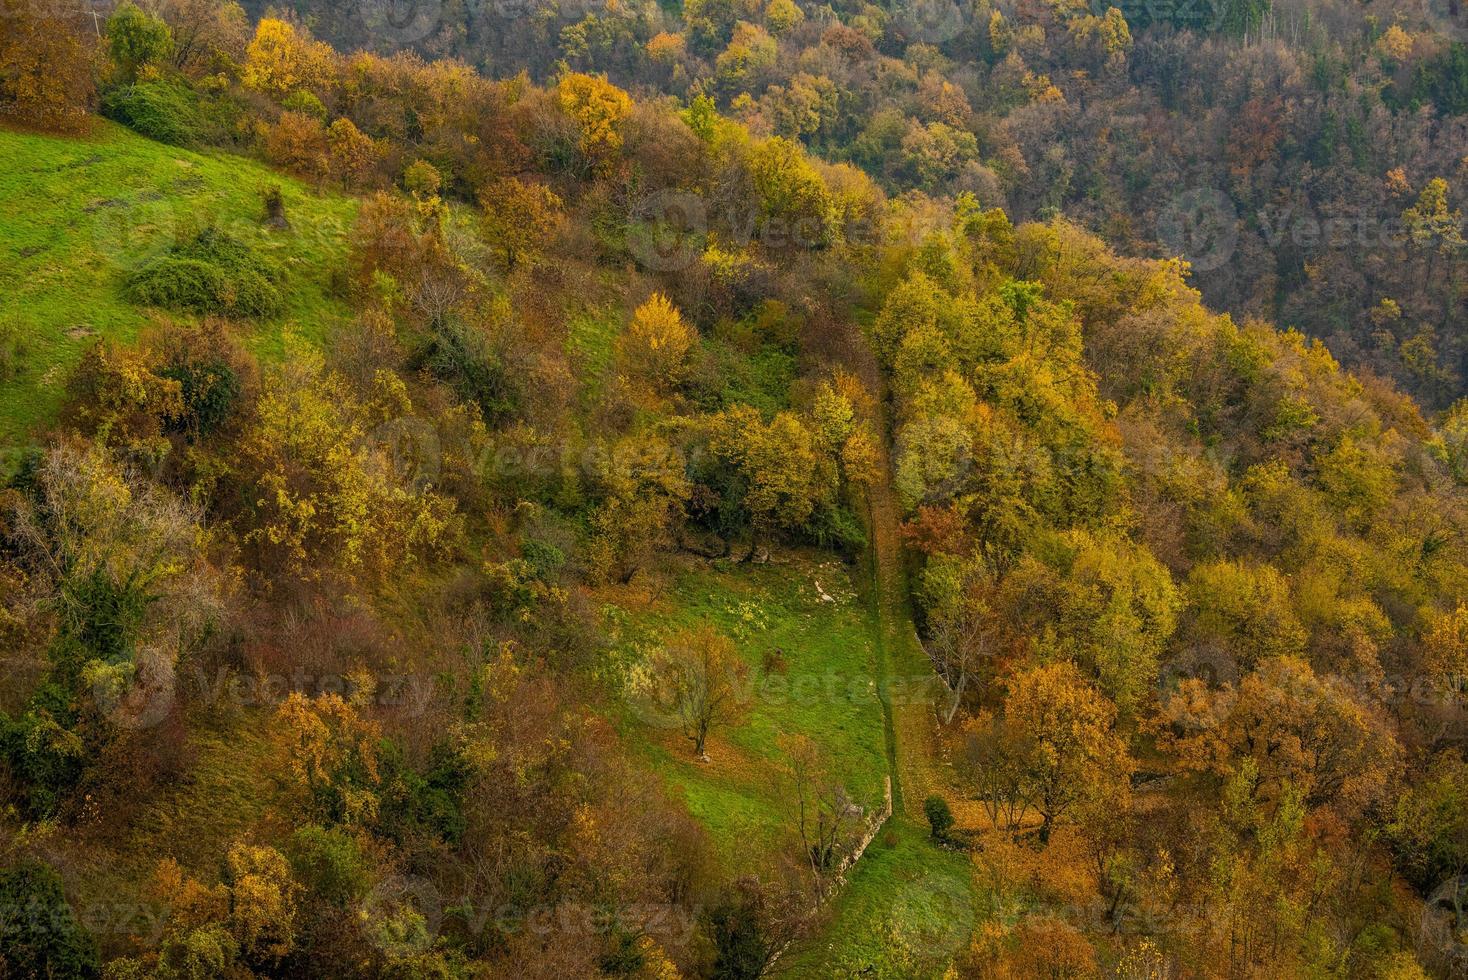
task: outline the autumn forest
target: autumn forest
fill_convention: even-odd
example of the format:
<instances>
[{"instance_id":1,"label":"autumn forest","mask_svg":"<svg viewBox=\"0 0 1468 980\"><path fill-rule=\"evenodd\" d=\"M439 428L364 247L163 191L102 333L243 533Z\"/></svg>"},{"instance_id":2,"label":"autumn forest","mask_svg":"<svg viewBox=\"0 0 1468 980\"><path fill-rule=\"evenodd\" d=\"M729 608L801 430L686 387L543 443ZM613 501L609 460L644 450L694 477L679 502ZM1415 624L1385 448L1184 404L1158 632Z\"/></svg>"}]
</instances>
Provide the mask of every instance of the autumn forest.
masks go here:
<instances>
[{"instance_id":1,"label":"autumn forest","mask_svg":"<svg viewBox=\"0 0 1468 980\"><path fill-rule=\"evenodd\" d=\"M761 977L1435 980L1468 977L1468 12L1436 0L230 0L0 0L0 977L189 980L268 978L750 980Z\"/></svg>"}]
</instances>

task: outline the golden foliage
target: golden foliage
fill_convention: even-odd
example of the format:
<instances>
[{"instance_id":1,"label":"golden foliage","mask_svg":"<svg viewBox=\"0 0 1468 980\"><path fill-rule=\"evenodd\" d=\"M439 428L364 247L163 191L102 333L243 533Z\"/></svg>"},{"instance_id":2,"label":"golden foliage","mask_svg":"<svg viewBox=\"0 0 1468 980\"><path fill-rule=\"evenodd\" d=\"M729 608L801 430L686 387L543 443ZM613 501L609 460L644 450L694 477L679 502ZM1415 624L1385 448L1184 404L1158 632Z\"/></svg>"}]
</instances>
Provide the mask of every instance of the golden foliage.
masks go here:
<instances>
[{"instance_id":1,"label":"golden foliage","mask_svg":"<svg viewBox=\"0 0 1468 980\"><path fill-rule=\"evenodd\" d=\"M656 292L635 311L628 329L617 340L617 355L623 371L659 393L666 393L677 386L686 376L689 355L697 339L697 333L665 295Z\"/></svg>"},{"instance_id":2,"label":"golden foliage","mask_svg":"<svg viewBox=\"0 0 1468 980\"><path fill-rule=\"evenodd\" d=\"M241 79L246 86L280 100L296 90L321 88L329 82L336 66L337 55L329 46L299 34L293 26L275 18L265 17L260 20L253 38L248 46Z\"/></svg>"},{"instance_id":3,"label":"golden foliage","mask_svg":"<svg viewBox=\"0 0 1468 980\"><path fill-rule=\"evenodd\" d=\"M20 0L0 0L0 91L0 113L26 123L48 128L69 129L78 126L84 119L94 96L92 61L97 44L90 20L68 5Z\"/></svg>"},{"instance_id":4,"label":"golden foliage","mask_svg":"<svg viewBox=\"0 0 1468 980\"><path fill-rule=\"evenodd\" d=\"M241 468L251 484L250 519L242 538L258 549L265 566L315 581L335 572L348 582L381 583L393 570L440 553L455 540L458 526L453 503L413 478L394 442L405 432L412 438L430 440L431 423L408 416L403 402L386 414L373 415L373 404L363 402L340 375L326 369L319 351L293 336L287 339L288 357L264 386L253 424L241 441Z\"/></svg>"},{"instance_id":5,"label":"golden foliage","mask_svg":"<svg viewBox=\"0 0 1468 980\"><path fill-rule=\"evenodd\" d=\"M380 779L377 763L377 744L381 734L378 724L360 716L356 707L334 693L323 694L312 700L295 691L280 706L276 714L280 738L290 774L308 794L313 811L323 819L356 825L375 817L378 805L376 789Z\"/></svg>"},{"instance_id":6,"label":"golden foliage","mask_svg":"<svg viewBox=\"0 0 1468 980\"><path fill-rule=\"evenodd\" d=\"M576 123L580 131L579 146L582 153L597 166L603 165L622 148L623 140L622 126L632 113L632 101L626 92L601 77L578 73L569 73L560 80L557 91L559 105Z\"/></svg>"}]
</instances>

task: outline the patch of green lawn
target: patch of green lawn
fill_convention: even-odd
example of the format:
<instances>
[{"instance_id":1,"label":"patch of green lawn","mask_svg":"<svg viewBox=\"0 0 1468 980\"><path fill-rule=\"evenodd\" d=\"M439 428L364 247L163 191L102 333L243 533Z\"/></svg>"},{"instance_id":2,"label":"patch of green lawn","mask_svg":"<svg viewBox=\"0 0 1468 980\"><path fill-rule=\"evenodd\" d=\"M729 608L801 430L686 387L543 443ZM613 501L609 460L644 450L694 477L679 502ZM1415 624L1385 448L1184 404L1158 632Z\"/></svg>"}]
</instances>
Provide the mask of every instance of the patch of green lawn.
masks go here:
<instances>
[{"instance_id":1,"label":"patch of green lawn","mask_svg":"<svg viewBox=\"0 0 1468 980\"><path fill-rule=\"evenodd\" d=\"M802 734L819 745L831 770L869 814L883 806L887 771L882 717L875 686L875 655L869 620L843 565L832 557L784 556L772 564L717 567L702 564L677 571L669 594L652 609L633 616L624 632L623 642L648 650L674 631L708 621L733 641L750 668L751 710L741 724L714 730L709 747L710 762L699 762L682 733L628 712L627 734L708 831L722 864L732 873L763 871L782 853L799 856L784 768L788 760L781 736ZM784 669L765 669L766 655L779 649Z\"/></svg>"},{"instance_id":2,"label":"patch of green lawn","mask_svg":"<svg viewBox=\"0 0 1468 980\"><path fill-rule=\"evenodd\" d=\"M18 375L0 383L0 472L28 442L34 428L53 419L62 401L67 375L89 343L99 336L130 343L155 312L129 303L122 293L124 276L183 237L213 222L280 263L287 271L285 313L274 320L247 328L249 345L263 357L279 357L282 335L288 328L316 340L351 314L346 304L330 294L331 272L343 267L358 201L341 195L320 194L258 162L219 151L197 152L154 142L100 119L88 136L66 137L0 129L0 201L0 325L13 325L23 349ZM283 232L261 226L263 189L279 185L291 227Z\"/></svg>"},{"instance_id":3,"label":"patch of green lawn","mask_svg":"<svg viewBox=\"0 0 1468 980\"><path fill-rule=\"evenodd\" d=\"M853 977L910 980L942 976L958 951L967 943L974 920L974 899L970 859L966 853L946 850L933 843L925 830L903 820L893 819L871 845L850 873L848 884L833 901L831 926L809 944L791 950L779 964L783 975L810 978Z\"/></svg>"},{"instance_id":4,"label":"patch of green lawn","mask_svg":"<svg viewBox=\"0 0 1468 980\"><path fill-rule=\"evenodd\" d=\"M614 306L585 308L573 314L568 321L567 349L575 357L581 370L581 381L590 388L596 387L611 364L616 340L622 331L624 318L622 312Z\"/></svg>"}]
</instances>

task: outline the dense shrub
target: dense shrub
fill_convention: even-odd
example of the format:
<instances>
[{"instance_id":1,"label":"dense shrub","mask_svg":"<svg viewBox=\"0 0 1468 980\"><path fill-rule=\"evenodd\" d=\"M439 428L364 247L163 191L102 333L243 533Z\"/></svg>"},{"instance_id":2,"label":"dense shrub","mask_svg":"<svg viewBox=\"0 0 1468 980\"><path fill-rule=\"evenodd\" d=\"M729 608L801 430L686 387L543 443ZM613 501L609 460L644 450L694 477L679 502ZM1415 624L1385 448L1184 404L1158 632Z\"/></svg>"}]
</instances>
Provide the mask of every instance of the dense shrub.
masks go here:
<instances>
[{"instance_id":1,"label":"dense shrub","mask_svg":"<svg viewBox=\"0 0 1468 980\"><path fill-rule=\"evenodd\" d=\"M295 876L312 895L327 903L343 907L361 897L368 887L368 865L356 841L341 829L307 825L293 833L287 853Z\"/></svg>"},{"instance_id":2,"label":"dense shrub","mask_svg":"<svg viewBox=\"0 0 1468 980\"><path fill-rule=\"evenodd\" d=\"M135 302L174 310L239 317L267 318L277 315L284 304L279 286L284 278L282 269L274 262L256 254L245 244L213 227L207 228L192 239L175 245L165 254L133 273L127 281L128 296Z\"/></svg>"},{"instance_id":3,"label":"dense shrub","mask_svg":"<svg viewBox=\"0 0 1468 980\"><path fill-rule=\"evenodd\" d=\"M861 519L847 505L827 506L816 510L798 538L807 539L819 546L853 556L861 554L867 544L867 535Z\"/></svg>"},{"instance_id":4,"label":"dense shrub","mask_svg":"<svg viewBox=\"0 0 1468 980\"><path fill-rule=\"evenodd\" d=\"M178 384L180 407L172 427L193 437L207 436L227 425L254 387L256 372L253 360L232 335L228 323L215 319L207 319L198 325L170 324L152 340L159 364L158 375Z\"/></svg>"},{"instance_id":5,"label":"dense shrub","mask_svg":"<svg viewBox=\"0 0 1468 980\"><path fill-rule=\"evenodd\" d=\"M91 977L99 974L100 962L96 944L77 919L65 896L59 875L52 868L38 862L28 862L0 873L0 928L5 939L0 945L0 975L19 977Z\"/></svg>"},{"instance_id":6,"label":"dense shrub","mask_svg":"<svg viewBox=\"0 0 1468 980\"><path fill-rule=\"evenodd\" d=\"M929 823L932 836L938 840L946 839L955 821L951 810L947 802L942 796L933 795L926 798L924 802L924 811Z\"/></svg>"},{"instance_id":7,"label":"dense shrub","mask_svg":"<svg viewBox=\"0 0 1468 980\"><path fill-rule=\"evenodd\" d=\"M488 332L474 324L453 320L439 325L425 354L427 365L434 374L454 387L462 398L477 403L487 420L497 420L512 417L520 412L523 402L522 392Z\"/></svg>"},{"instance_id":8,"label":"dense shrub","mask_svg":"<svg viewBox=\"0 0 1468 980\"><path fill-rule=\"evenodd\" d=\"M69 708L70 697L60 685L48 682L32 693L27 712L15 719L0 712L0 774L9 786L18 810L25 815L38 818L55 817L84 774L84 761L74 749L80 744L72 728L76 721Z\"/></svg>"},{"instance_id":9,"label":"dense shrub","mask_svg":"<svg viewBox=\"0 0 1468 980\"><path fill-rule=\"evenodd\" d=\"M173 145L188 146L206 142L212 134L207 118L195 93L184 84L169 80L157 80L122 86L106 93L102 99L101 110L103 115L152 139Z\"/></svg>"},{"instance_id":10,"label":"dense shrub","mask_svg":"<svg viewBox=\"0 0 1468 980\"><path fill-rule=\"evenodd\" d=\"M130 294L136 302L171 309L203 312L213 310L227 293L227 280L222 270L204 261L167 255L137 272L129 281Z\"/></svg>"},{"instance_id":11,"label":"dense shrub","mask_svg":"<svg viewBox=\"0 0 1468 980\"><path fill-rule=\"evenodd\" d=\"M431 750L426 771L421 773L410 765L400 743L386 738L381 744L382 755L380 761L384 787L379 814L379 830L389 838L400 843L425 840L455 842L461 839L466 827L462 806L462 794L469 776L465 761L446 744L438 744Z\"/></svg>"}]
</instances>

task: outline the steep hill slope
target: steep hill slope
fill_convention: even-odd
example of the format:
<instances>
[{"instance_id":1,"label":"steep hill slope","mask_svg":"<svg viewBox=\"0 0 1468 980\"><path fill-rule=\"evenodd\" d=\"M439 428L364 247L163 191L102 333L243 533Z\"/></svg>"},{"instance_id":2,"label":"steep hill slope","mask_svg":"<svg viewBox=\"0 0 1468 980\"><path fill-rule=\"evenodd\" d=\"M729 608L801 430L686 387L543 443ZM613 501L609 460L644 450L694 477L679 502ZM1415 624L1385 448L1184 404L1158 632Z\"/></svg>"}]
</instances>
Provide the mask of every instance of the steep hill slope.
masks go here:
<instances>
[{"instance_id":1,"label":"steep hill slope","mask_svg":"<svg viewBox=\"0 0 1468 980\"><path fill-rule=\"evenodd\" d=\"M213 223L281 262L287 270L285 314L260 328L249 341L259 354L276 351L284 328L319 337L349 313L346 304L332 293L330 276L341 267L357 201L339 194L320 193L255 161L219 151L197 152L151 141L100 119L87 136L72 139L0 128L0 156L7 164L0 176L0 200L5 200L6 218L0 228L0 327L21 349L17 374L5 381L9 394L0 405L0 452L9 460L25 444L31 427L50 420L60 404L68 371L95 336L130 342L149 321L150 311L128 302L122 291L126 275L182 237ZM279 186L291 228L273 231L262 226L264 190Z\"/></svg>"}]
</instances>

